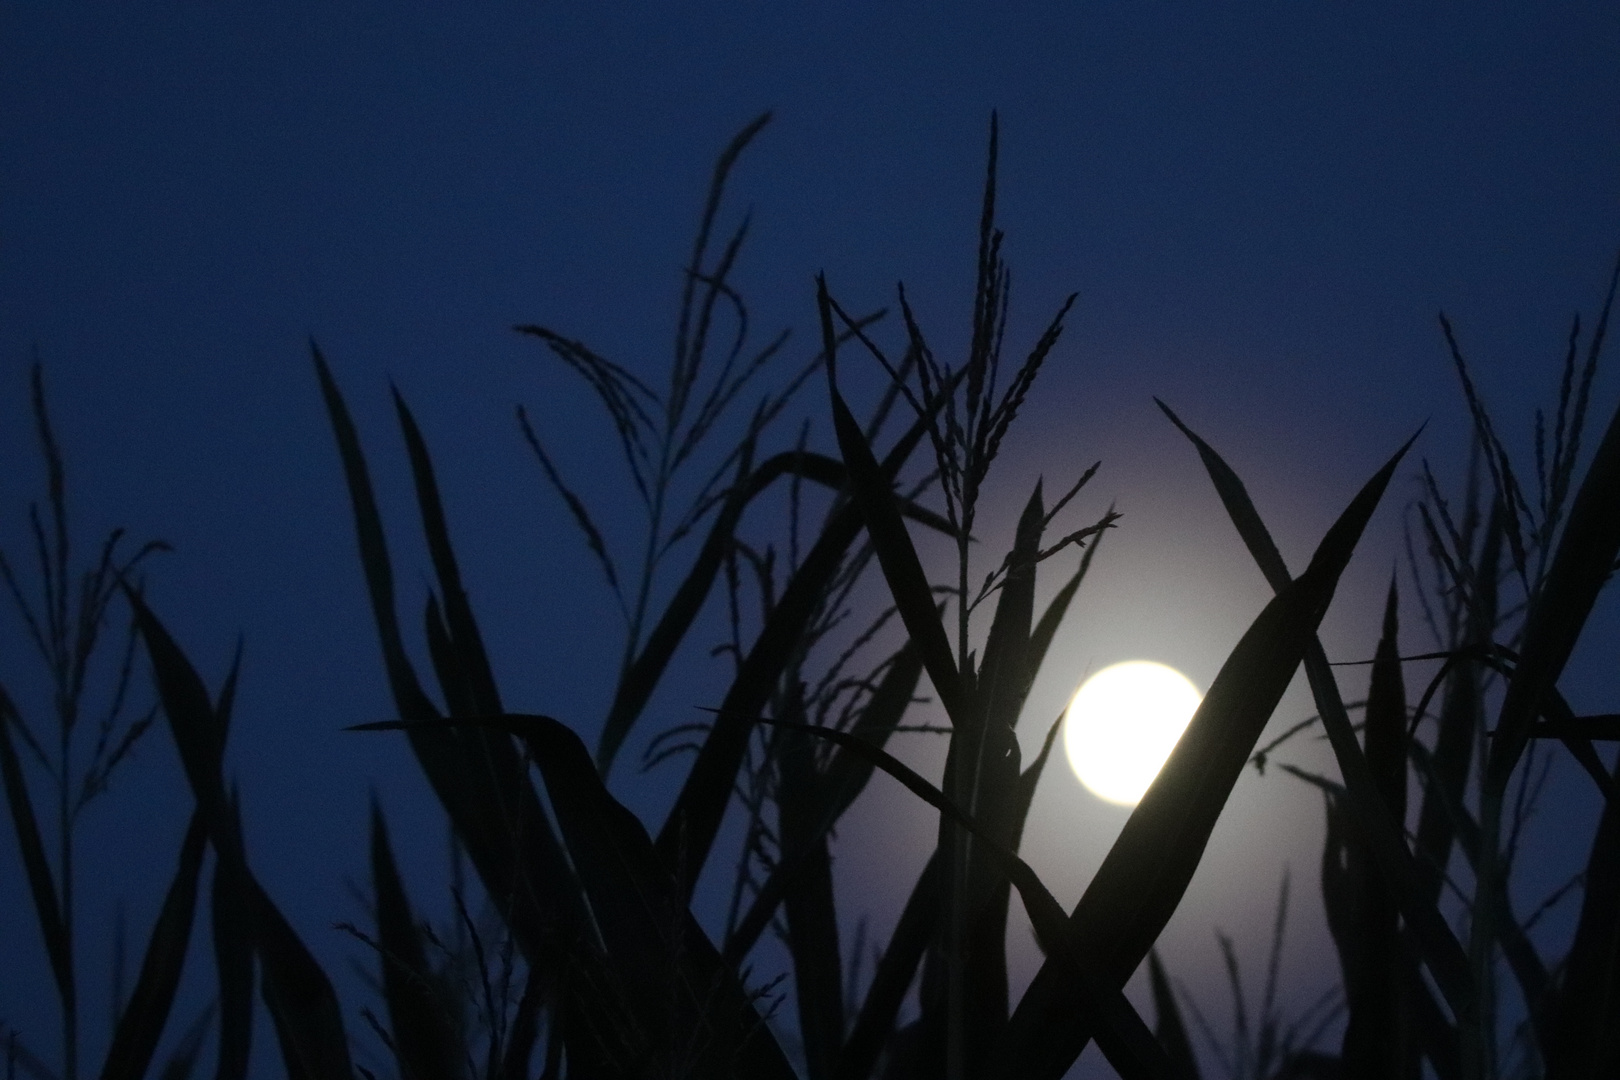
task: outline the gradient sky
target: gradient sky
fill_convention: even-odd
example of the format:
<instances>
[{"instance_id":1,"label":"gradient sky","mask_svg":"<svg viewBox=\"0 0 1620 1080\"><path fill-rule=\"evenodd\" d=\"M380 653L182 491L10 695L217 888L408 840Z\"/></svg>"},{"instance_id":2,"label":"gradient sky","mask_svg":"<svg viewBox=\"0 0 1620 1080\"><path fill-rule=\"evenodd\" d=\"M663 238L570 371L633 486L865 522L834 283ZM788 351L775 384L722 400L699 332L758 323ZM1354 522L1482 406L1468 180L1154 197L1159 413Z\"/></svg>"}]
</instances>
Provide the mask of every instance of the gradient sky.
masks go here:
<instances>
[{"instance_id":1,"label":"gradient sky","mask_svg":"<svg viewBox=\"0 0 1620 1080\"><path fill-rule=\"evenodd\" d=\"M1296 568L1358 485L1423 421L1419 453L1455 482L1464 446L1461 400L1434 315L1449 312L1501 427L1525 455L1533 406L1551 402L1569 316L1594 311L1620 238L1620 9L1612 4L619 4L163 3L4 4L0 57L0 543L15 560L27 556L26 504L42 487L28 423L26 370L36 346L43 361L84 545L116 524L175 545L150 571L153 604L216 681L241 631L247 652L231 754L255 868L339 982L354 1033L365 993L346 967L357 947L330 924L363 915L343 883L364 876L364 800L375 787L391 815L417 900L442 907L444 830L401 740L338 731L389 712L344 490L307 355L310 334L326 351L360 424L391 526L402 607L414 611L427 579L386 388L397 381L434 448L471 592L509 702L594 731L606 707L621 631L602 577L520 441L512 408L522 402L614 537L634 534L629 491L594 401L515 322L552 325L652 379L664 377L683 262L714 156L734 131L767 107L776 117L737 168L728 221L751 207L754 227L737 275L759 338L791 325L795 361L812 348L814 272L852 309L886 306L903 279L938 352L962 351L988 116L1001 112L1001 207L1014 283L1012 342L1026 347L1068 291L1081 294L1065 336L993 478L985 541L995 550L1037 475L1057 486L1102 459L1075 524L1117 501L1123 516L1031 696L1027 742L1089 669L1139 655L1174 663L1203 687L1267 594L1188 447L1151 405L1161 396L1238 468ZM1276 882L1290 865L1296 906L1285 977L1301 995L1338 977L1319 911L1320 798L1274 771L1242 781L1164 946L1171 965L1224 1027L1214 925L1259 966ZM190 806L165 732L155 732L85 823L83 920L88 1057L101 1055L110 897L126 894L132 934L144 938ZM932 830L926 813L880 781L841 831L840 890L885 935ZM1062 899L1075 899L1124 817L1053 768L1035 804L1026 849ZM0 852L0 1015L51 1046L46 973L9 828ZM1383 586L1398 555L1402 505L1417 492L1409 470L1388 497L1323 631L1335 658L1370 656ZM1556 770L1520 906L1584 857L1593 799L1575 770ZM719 668L696 643L629 746L717 698ZM1564 682L1577 711L1613 711L1612 655L1588 641ZM615 790L656 823L673 793L669 766L646 777L619 770ZM32 703L41 687L14 619L5 622L2 680ZM828 449L824 392L813 385L779 439L811 416L813 442ZM1620 623L1612 597L1598 611L1593 638L1612 642ZM1019 982L1034 970L1022 929L1010 945ZM1608 419L1620 382L1597 382L1596 423ZM1275 723L1311 712L1296 687ZM189 986L206 988L211 962L199 948ZM1299 746L1293 760L1330 768L1318 747ZM1430 644L1409 608L1408 651Z\"/></svg>"}]
</instances>

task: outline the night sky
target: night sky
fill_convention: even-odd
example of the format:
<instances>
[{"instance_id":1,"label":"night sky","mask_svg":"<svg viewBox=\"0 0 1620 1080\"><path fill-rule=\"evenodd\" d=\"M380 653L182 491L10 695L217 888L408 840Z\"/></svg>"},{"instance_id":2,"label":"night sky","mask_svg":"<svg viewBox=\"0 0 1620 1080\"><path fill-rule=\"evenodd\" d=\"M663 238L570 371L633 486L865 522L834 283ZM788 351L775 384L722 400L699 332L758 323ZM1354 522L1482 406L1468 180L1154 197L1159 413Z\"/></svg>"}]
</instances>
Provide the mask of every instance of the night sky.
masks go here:
<instances>
[{"instance_id":1,"label":"night sky","mask_svg":"<svg viewBox=\"0 0 1620 1080\"><path fill-rule=\"evenodd\" d=\"M553 326L653 381L665 379L683 268L715 154L763 109L775 118L740 161L722 223L754 215L737 275L756 342L793 327L782 372L814 353L814 273L853 311L890 306L902 280L939 354L964 354L989 114L999 110L1001 218L1014 279L1010 345L1027 349L1069 291L1080 293L1067 330L991 479L982 541L998 553L1035 478L1058 490L1100 458L1071 529L1116 503L1121 513L1031 695L1021 735L1031 748L1086 671L1136 656L1174 663L1203 687L1269 594L1188 446L1151 403L1164 398L1241 473L1296 571L1355 489L1423 422L1416 452L1456 491L1466 446L1465 410L1435 316L1447 311L1510 447L1528 463L1533 407L1552 404L1570 315L1595 315L1620 237L1620 8L1610 3L1521 5L1285 4L204 4L166 0L146 5L5 3L0 57L0 544L15 564L31 565L26 506L44 487L28 416L27 369L37 348L66 462L81 560L114 525L175 547L148 566L149 599L216 685L241 633L246 654L227 770L240 784L253 867L337 981L362 1061L376 1060L357 1009L375 1002L349 968L364 950L331 924L365 917L346 882L364 879L366 798L375 789L390 815L414 899L433 914L445 911L445 828L402 738L340 731L391 712L336 454L308 356L311 335L324 350L359 422L390 528L401 609L411 626L430 580L387 386L398 384L433 448L470 591L509 706L559 716L594 742L622 645L622 625L598 568L522 441L513 410L520 403L617 544L641 524L612 434L589 392L516 323ZM1222 1032L1228 1016L1213 928L1227 929L1258 980L1278 880L1291 867L1294 900L1284 984L1302 1000L1339 977L1317 894L1321 797L1273 769L1242 780L1161 950ZM132 939L144 941L191 806L166 729L156 729L83 821L80 912L87 1060L101 1060L113 897L125 896ZM932 841L932 815L880 777L840 830L840 897L883 939ZM1063 901L1073 903L1124 819L1053 763L1032 811L1025 853ZM718 607L694 635L612 777L615 791L656 827L682 767L635 771L648 736L719 701L726 664L706 654L721 632ZM54 1061L56 1012L9 824L0 848L0 1013ZM1323 627L1333 659L1370 657L1415 472L1393 485ZM1595 809L1590 782L1558 763L1515 899L1522 911L1584 859ZM1615 711L1612 653L1620 612L1607 596L1562 685L1578 712ZM15 617L0 629L0 680L38 716L46 691ZM772 436L781 450L808 417L812 445L831 451L825 385L813 381ZM213 966L200 931L174 1031L201 1007ZM1009 940L1017 992L1036 957L1019 913ZM1536 934L1555 956L1575 910L1567 903ZM851 354L845 366L857 399L870 401L877 374ZM1599 374L1593 424L1608 422L1620 380ZM1276 729L1313 711L1299 681L1273 722ZM943 747L913 735L904 757L937 770ZM1405 608L1403 647L1431 647L1415 607ZM1305 742L1285 759L1332 772L1322 745ZM1108 1072L1092 1049L1075 1075Z\"/></svg>"}]
</instances>

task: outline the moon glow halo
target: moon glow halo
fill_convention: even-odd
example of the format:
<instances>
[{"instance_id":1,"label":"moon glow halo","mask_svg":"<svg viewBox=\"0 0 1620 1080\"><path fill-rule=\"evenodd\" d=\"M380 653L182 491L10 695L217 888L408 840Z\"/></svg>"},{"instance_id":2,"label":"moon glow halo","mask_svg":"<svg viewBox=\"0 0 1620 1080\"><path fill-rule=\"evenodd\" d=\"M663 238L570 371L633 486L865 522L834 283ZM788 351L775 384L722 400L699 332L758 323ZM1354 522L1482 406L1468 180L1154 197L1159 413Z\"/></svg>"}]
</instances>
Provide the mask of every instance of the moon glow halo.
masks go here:
<instances>
[{"instance_id":1,"label":"moon glow halo","mask_svg":"<svg viewBox=\"0 0 1620 1080\"><path fill-rule=\"evenodd\" d=\"M1152 661L1134 660L1114 664L1093 674L1077 690L1064 717L1064 745L1070 764L1080 782L1097 797L1116 805L1135 806L1161 768L1202 700L1199 690L1186 676L1166 665Z\"/></svg>"}]
</instances>

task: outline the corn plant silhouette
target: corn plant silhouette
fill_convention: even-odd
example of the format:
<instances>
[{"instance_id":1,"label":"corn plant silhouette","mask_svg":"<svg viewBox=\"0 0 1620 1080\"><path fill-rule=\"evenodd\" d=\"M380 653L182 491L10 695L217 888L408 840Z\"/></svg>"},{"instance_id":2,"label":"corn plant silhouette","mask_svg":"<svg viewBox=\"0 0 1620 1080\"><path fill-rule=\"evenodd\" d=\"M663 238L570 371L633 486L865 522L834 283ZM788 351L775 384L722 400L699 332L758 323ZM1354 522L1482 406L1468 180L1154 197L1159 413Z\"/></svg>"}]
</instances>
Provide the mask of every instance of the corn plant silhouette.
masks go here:
<instances>
[{"instance_id":1,"label":"corn plant silhouette","mask_svg":"<svg viewBox=\"0 0 1620 1080\"><path fill-rule=\"evenodd\" d=\"M382 517L360 436L325 355L310 347L349 495L360 558L396 719L357 727L403 732L486 901L481 925L455 882L456 925L438 934L409 897L379 804L370 816L373 927L347 927L376 959L383 1010L358 1012L401 1078L548 1078L1058 1079L1092 1040L1125 1080L1198 1077L1200 1068L1156 940L1179 905L1236 781L1250 762L1261 768L1287 739L1259 740L1297 669L1308 675L1321 725L1340 767L1337 779L1283 767L1323 789L1328 812L1320 881L1343 971L1344 1036L1337 1056L1314 1048L1333 999L1285 1024L1276 1004L1286 887L1256 1025L1250 1026L1236 952L1225 942L1237 1028L1226 1064L1252 1078L1436 1076L1459 1080L1509 1075L1496 1042L1499 955L1530 1005L1520 1073L1597 1080L1620 1066L1620 894L1613 782L1590 742L1618 734L1614 716L1574 716L1556 682L1620 553L1620 413L1580 474L1580 449L1609 303L1579 366L1573 333L1552 428L1538 419L1535 501L1497 436L1447 325L1482 464L1458 513L1425 466L1412 571L1446 665L1408 708L1398 592L1392 583L1364 702L1346 702L1316 631L1410 440L1355 493L1297 576L1287 568L1237 473L1167 405L1160 408L1193 444L1241 538L1275 593L1239 638L1183 736L1074 907L1065 911L1017 849L1058 725L1026 766L1016 736L1030 685L1117 515L1109 510L1052 530L1098 469L1091 464L1051 507L1037 481L1002 557L976 565L980 497L1013 422L1059 342L1073 296L1004 370L1010 283L996 218L997 123L992 116L970 333L960 366L940 360L901 289L902 350L892 358L877 341L879 314L852 318L818 277L819 348L734 419L789 339L749 348L745 304L731 280L748 220L714 250L728 175L769 114L744 127L717 161L682 287L670 380L662 391L577 339L538 324L517 326L580 375L605 408L648 527L626 561L521 408L517 427L599 563L626 627L610 709L593 751L569 723L507 706L463 581L427 438L401 393L392 394L433 574L417 608L430 673L412 661ZM212 850L219 1080L245 1076L256 979L289 1077L334 1080L361 1076L334 987L256 877L223 763L237 670L213 694L135 583L109 549L87 595L128 600L195 803L177 877L102 1075L142 1077L163 1032L186 946L201 866ZM1562 966L1544 962L1505 890L1547 738L1562 740L1604 793L1573 949ZM879 771L938 811L935 844L863 986L840 938L852 918L832 888L832 833ZM650 830L608 788L610 770L706 607L723 601L730 677L704 722L670 726L647 741L646 767L689 762L668 817ZM33 736L7 698L0 750L9 804L64 1009L64 1076L74 1075L71 939L62 921L69 857L53 880L9 733ZM691 912L699 877L727 866L720 825L739 804L744 822L722 934L712 939ZM836 448L813 451L806 429L768 454L775 421L818 372L824 377ZM1009 994L1005 930L1016 890L1045 959L1018 1001ZM756 980L748 957L773 927L785 940L797 1022L778 1023L779 980ZM889 746L914 731L946 737L946 767L937 783L903 764ZM854 351L882 367L889 381L864 423L845 398ZM65 610L66 541L53 547L35 516L47 610ZM1454 849L1475 873L1462 920L1446 917L1444 885ZM956 561L937 587L911 534L919 528L949 539ZM1049 603L1036 605L1039 567L1073 547L1080 556ZM36 406L61 538L60 464L36 376ZM788 498L787 541L748 512L770 492ZM1150 1026L1122 990L1146 960L1156 1021ZM94 758L104 782L132 728L113 728ZM925 675L944 724L909 722ZM165 1076L189 1076L200 1049L195 1024ZM875 573L887 600L865 611L858 583ZM66 618L35 631L49 660ZM1407 769L1417 770L1421 804L1406 806ZM926 441L933 457L917 477L912 456ZM902 1004L915 984L918 1015L903 1020Z\"/></svg>"}]
</instances>

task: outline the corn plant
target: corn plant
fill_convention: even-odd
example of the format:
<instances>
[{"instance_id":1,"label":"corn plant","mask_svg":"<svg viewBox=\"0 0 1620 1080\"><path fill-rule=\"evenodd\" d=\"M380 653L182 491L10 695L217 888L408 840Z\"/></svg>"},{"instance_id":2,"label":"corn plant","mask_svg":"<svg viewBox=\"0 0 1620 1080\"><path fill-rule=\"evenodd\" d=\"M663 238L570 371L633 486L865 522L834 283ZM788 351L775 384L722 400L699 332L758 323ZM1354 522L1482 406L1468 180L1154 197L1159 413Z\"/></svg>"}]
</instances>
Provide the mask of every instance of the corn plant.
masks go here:
<instances>
[{"instance_id":1,"label":"corn plant","mask_svg":"<svg viewBox=\"0 0 1620 1080\"><path fill-rule=\"evenodd\" d=\"M1444 1080L1503 1076L1496 1044L1496 956L1503 955L1531 1005L1534 1066L1553 1078L1612 1076L1615 1060L1616 823L1606 800L1587 874L1577 942L1561 973L1535 957L1505 890L1537 739L1562 738L1607 794L1614 785L1589 743L1612 732L1613 717L1574 717L1555 683L1620 547L1620 416L1576 483L1581 433L1607 309L1579 373L1571 354L1533 509L1457 355L1495 509L1453 517L1431 477L1419 518L1442 583L1435 594L1447 665L1413 710L1407 706L1397 591L1391 587L1365 702L1346 702L1316 631L1363 532L1411 443L1398 449L1349 502L1297 577L1287 568L1239 477L1171 408L1275 596L1244 630L1181 739L1075 906L1065 911L1017 850L1058 723L1026 766L1016 737L1029 687L1116 514L1052 529L1098 468L1090 465L1051 507L1037 481L1002 557L975 564L979 500L1012 423L1059 343L1069 298L1017 363L1002 364L1011 302L996 209L996 126L992 117L970 335L958 364L939 359L901 290L901 350L892 358L878 342L877 316L851 317L818 278L819 349L764 393L745 420L727 419L787 344L785 335L749 352L744 304L731 279L748 223L711 251L730 169L768 117L739 132L717 163L683 285L669 386L661 391L577 339L538 324L518 326L583 378L605 407L648 526L629 559L611 544L522 409L518 429L599 563L626 622L616 684L594 753L569 723L511 708L501 692L461 573L425 434L399 391L392 394L433 574L417 608L430 674L418 673L363 445L327 359L311 344L316 377L333 428L396 719L357 726L402 732L446 815L496 926L480 925L455 886L459 946L420 918L399 873L381 808L371 816L371 927L352 928L376 962L384 1013L359 1013L401 1078L563 1078L1058 1079L1092 1040L1125 1080L1199 1076L1186 1024L1156 947L1243 769L1277 750L1258 740L1302 664L1341 776L1310 777L1329 797L1322 888L1344 971L1345 1034L1338 1057L1314 1050L1321 1010L1285 1024L1275 1006L1285 891L1257 1023L1251 1027L1235 952L1226 944L1237 1025L1230 1071L1247 1078L1415 1076L1425 1064ZM196 804L178 886L187 924L204 849L213 849L221 1080L244 1076L255 974L290 1077L334 1080L360 1075L332 985L254 875L222 758L236 669L216 696L125 574L105 587L128 598ZM935 845L863 987L839 938L851 920L832 887L832 832L879 771L939 812ZM607 787L609 772L679 651L721 596L731 675L704 720L655 733L646 764L689 763L668 818L650 830ZM762 449L790 399L824 376L836 451L812 451L807 430L773 454ZM745 819L722 932L711 938L691 910L698 881L724 862L720 825L734 807ZM1026 909L1045 960L1020 998L1011 1000L1004 943L1013 891ZM894 738L917 730L948 739L943 777L925 779L889 751ZM863 423L843 396L856 349L885 371L888 387ZM1451 850L1470 860L1477 882L1460 929L1441 906ZM790 969L777 979L754 975L749 956L771 930L783 937ZM914 528L945 536L956 558L938 586L912 538ZM1049 604L1036 605L1039 567L1073 547L1080 556ZM748 511L783 487L790 506L786 539ZM1149 964L1154 1026L1122 993L1144 960ZM135 1033L154 1046L169 1006L150 994ZM1483 754L1487 671L1502 682L1496 726ZM924 679L945 724L908 723ZM888 599L862 613L857 583L875 569ZM1407 831L1407 768L1423 782L1415 834ZM151 1051L119 1057L107 1075L143 1075ZM177 922L161 952L177 974L187 935ZM1483 757L1472 805L1462 798L1471 753ZM781 981L790 979L797 1018L778 1017ZM1414 736L1440 695L1433 745ZM933 458L917 477L910 459L926 440ZM1509 578L1524 595L1517 609L1499 600ZM802 492L820 487L818 524ZM913 986L919 1014L901 1019Z\"/></svg>"},{"instance_id":2,"label":"corn plant","mask_svg":"<svg viewBox=\"0 0 1620 1080\"><path fill-rule=\"evenodd\" d=\"M137 637L130 626L109 658L107 637L117 632L112 608L120 583L165 545L154 540L129 551L121 529L106 535L90 562L79 565L69 518L65 461L50 419L41 364L36 356L30 371L30 400L36 438L46 474L45 499L29 505L26 517L34 551L31 569L0 552L0 579L45 672L49 705L31 718L16 696L0 682L0 776L60 1010L60 1066L52 1071L17 1031L6 1032L8 1051L28 1072L73 1080L80 1074L82 975L79 955L76 838L82 817L107 791L155 721L156 705L140 708L131 695ZM123 986L122 955L113 957L112 1003L117 1022L102 1074L124 1076L141 1070L153 1053L178 980L184 937L191 920L203 847L194 827L182 843L179 868L151 935L135 987ZM36 803L28 782L29 770L44 776L48 797Z\"/></svg>"}]
</instances>

